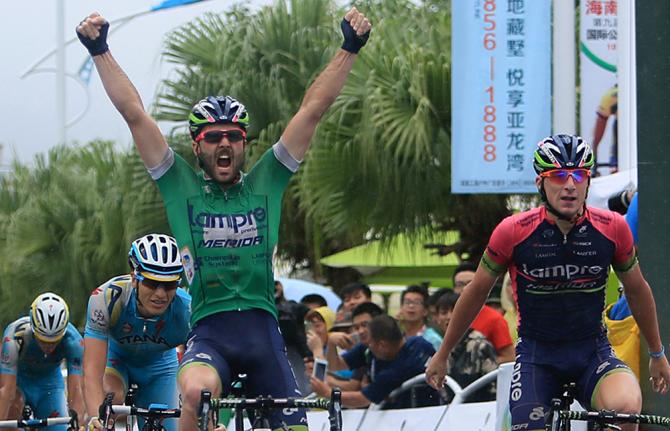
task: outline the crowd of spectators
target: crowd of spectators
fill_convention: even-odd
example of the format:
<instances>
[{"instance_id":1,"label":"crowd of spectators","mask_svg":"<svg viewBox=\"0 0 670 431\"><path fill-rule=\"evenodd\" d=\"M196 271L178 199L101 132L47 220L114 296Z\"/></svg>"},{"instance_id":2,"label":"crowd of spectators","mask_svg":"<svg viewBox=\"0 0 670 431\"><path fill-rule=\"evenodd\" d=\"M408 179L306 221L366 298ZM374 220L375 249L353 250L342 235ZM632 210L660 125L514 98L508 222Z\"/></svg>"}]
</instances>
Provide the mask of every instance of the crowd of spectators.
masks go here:
<instances>
[{"instance_id":1,"label":"crowd of spectators","mask_svg":"<svg viewBox=\"0 0 670 431\"><path fill-rule=\"evenodd\" d=\"M436 405L448 401L450 394L436 392L427 385L421 384L391 399L390 394L404 382L423 373L429 359L439 347L459 295L474 275L476 265L466 262L456 268L453 277L453 289L445 288L436 289L431 296L426 285L409 285L400 294L400 309L394 318L373 301L371 289L363 283L350 283L340 290L341 306L336 310L329 308L325 299L317 294L306 294L298 303L286 300L281 293L281 285L278 281L277 297L280 325L301 391L327 397L335 386L342 390L344 407L353 408L367 407L371 404L383 404L384 408L403 408ZM491 296L491 301L484 307L459 345L452 353L449 362L449 375L464 388L478 378L497 368L500 363L514 360L513 334L505 317L504 299L505 293L501 285ZM495 385L491 384L471 396L468 401L487 401L495 399ZM327 371L323 380L314 376L314 362L327 362Z\"/></svg>"}]
</instances>

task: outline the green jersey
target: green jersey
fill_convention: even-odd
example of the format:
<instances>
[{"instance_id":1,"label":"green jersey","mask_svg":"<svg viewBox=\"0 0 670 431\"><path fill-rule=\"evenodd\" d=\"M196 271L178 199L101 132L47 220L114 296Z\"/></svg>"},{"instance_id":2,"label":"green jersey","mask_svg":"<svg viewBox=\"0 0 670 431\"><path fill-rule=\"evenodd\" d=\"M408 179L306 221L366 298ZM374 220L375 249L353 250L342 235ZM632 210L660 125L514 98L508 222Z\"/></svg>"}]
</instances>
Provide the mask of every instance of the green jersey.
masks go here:
<instances>
[{"instance_id":1,"label":"green jersey","mask_svg":"<svg viewBox=\"0 0 670 431\"><path fill-rule=\"evenodd\" d=\"M191 326L204 317L218 312L259 308L266 310L276 317L277 313L274 300L274 277L272 265L273 250L277 243L283 192L298 164L288 153L282 143L278 142L261 157L247 175L243 173L240 181L224 191L216 182L205 178L202 173L198 173L181 157L170 152L162 167L150 169L163 198L172 232L179 245L192 300Z\"/></svg>"}]
</instances>

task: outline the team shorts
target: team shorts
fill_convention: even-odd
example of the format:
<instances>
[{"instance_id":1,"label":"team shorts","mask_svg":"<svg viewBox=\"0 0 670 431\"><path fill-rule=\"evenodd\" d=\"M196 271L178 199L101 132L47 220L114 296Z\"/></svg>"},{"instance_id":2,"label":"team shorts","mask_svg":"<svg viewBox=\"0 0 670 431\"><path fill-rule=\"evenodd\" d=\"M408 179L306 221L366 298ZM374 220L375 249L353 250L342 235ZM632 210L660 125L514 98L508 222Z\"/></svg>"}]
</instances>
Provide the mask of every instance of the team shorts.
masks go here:
<instances>
[{"instance_id":1,"label":"team shorts","mask_svg":"<svg viewBox=\"0 0 670 431\"><path fill-rule=\"evenodd\" d=\"M141 365L129 363L118 356L113 349L109 349L107 365L104 373L116 376L122 380L125 393L131 384L136 383L138 387L135 398L135 405L144 408L148 408L150 404L165 404L170 408L179 408L179 399L176 380L178 365L176 352L172 355L168 355L150 363ZM161 422L167 431L178 431L178 418L169 418ZM138 417L139 429L144 425L144 419Z\"/></svg>"},{"instance_id":2,"label":"team shorts","mask_svg":"<svg viewBox=\"0 0 670 431\"><path fill-rule=\"evenodd\" d=\"M69 415L67 404L64 381L59 368L56 368L54 372L48 375L34 376L30 376L20 373L17 376L17 386L22 393L24 398L24 402L31 407L35 418L40 418L65 417ZM66 424L50 426L49 431L66 431L68 427Z\"/></svg>"},{"instance_id":3,"label":"team shorts","mask_svg":"<svg viewBox=\"0 0 670 431\"><path fill-rule=\"evenodd\" d=\"M603 378L615 372L632 372L624 362L617 358L605 334L590 339L568 342L542 342L526 338L519 339L516 349L516 357L510 390L510 407L512 423L512 429L539 430L544 428L546 418L549 412L552 398L560 398L563 385L574 382L577 390L576 399L586 409L591 409L594 396Z\"/></svg>"},{"instance_id":4,"label":"team shorts","mask_svg":"<svg viewBox=\"0 0 670 431\"><path fill-rule=\"evenodd\" d=\"M192 330L188 337L187 346L180 367L180 372L186 368L196 365L204 365L212 367L218 374L222 387L222 396L226 396L230 391L231 382L240 374L246 374L245 391L247 397L268 396L275 398L300 397L294 374L289 364L283 339L279 330L277 320L267 311L259 309L252 310L220 312L201 319ZM270 419L271 429L277 429L285 426L293 430L308 430L305 412L301 409L279 409L272 412Z\"/></svg>"}]
</instances>

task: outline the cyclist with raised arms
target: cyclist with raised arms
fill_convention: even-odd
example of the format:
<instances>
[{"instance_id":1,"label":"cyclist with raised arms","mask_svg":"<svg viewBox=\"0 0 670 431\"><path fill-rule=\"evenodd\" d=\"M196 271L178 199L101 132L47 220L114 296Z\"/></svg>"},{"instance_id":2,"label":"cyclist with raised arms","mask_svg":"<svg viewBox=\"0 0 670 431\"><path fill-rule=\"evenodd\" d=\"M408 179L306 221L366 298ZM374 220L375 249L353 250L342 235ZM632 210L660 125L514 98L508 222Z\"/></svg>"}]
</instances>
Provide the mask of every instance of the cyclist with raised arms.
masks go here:
<instances>
[{"instance_id":1,"label":"cyclist with raised arms","mask_svg":"<svg viewBox=\"0 0 670 431\"><path fill-rule=\"evenodd\" d=\"M590 147L580 136L554 135L540 141L534 155L534 167L537 173L536 184L543 200L543 206L505 218L494 230L474 278L464 290L455 308L440 349L431 360L426 373L428 382L437 389L444 379L448 356L482 307L496 279L509 269L519 313L519 335L510 393L512 429L543 430L552 398L560 397L562 385L573 381L577 386L577 399L586 409L607 409L627 413L639 413L642 401L639 384L631 370L615 356L607 339L602 319L605 302L605 290L610 264L623 284L633 314L650 348L650 380L655 391L667 393L670 381L670 370L659 333L655 304L651 290L640 269L631 233L623 217L613 212L585 206L594 158Z\"/></svg>"},{"instance_id":2,"label":"cyclist with raised arms","mask_svg":"<svg viewBox=\"0 0 670 431\"><path fill-rule=\"evenodd\" d=\"M28 316L22 317L7 326L4 332L0 368L0 420L20 418L24 404L30 405L36 418L61 417L69 416L68 407L76 411L79 418L84 419L84 404L82 392L82 365L83 345L82 336L69 321L69 311L66 302L57 294L48 292L40 295L33 301ZM67 399L61 368L64 359L67 364ZM67 424L50 426L49 429L63 431L67 429Z\"/></svg>"},{"instance_id":3,"label":"cyclist with raised arms","mask_svg":"<svg viewBox=\"0 0 670 431\"><path fill-rule=\"evenodd\" d=\"M192 329L178 377L183 400L180 431L196 429L196 416L202 388L215 394L228 393L231 380L239 373L247 374L248 396L262 395L276 397L297 396L299 392L287 359L283 340L278 329L271 256L278 240L282 195L290 179L304 157L318 123L342 89L359 51L367 41L371 25L363 14L352 7L341 22L344 41L342 47L310 86L297 113L289 122L281 137L247 173L240 172L244 162L250 116L244 105L230 96L209 96L195 104L188 119L193 151L203 172L199 174L169 147L156 123L145 111L138 93L109 51L106 41L109 23L95 12L77 26L78 36L91 55L110 99L129 125L142 160L158 186L164 200L171 228L179 244L193 300ZM285 409L274 413L271 419L271 428L307 429L304 412Z\"/></svg>"},{"instance_id":4,"label":"cyclist with raised arms","mask_svg":"<svg viewBox=\"0 0 670 431\"><path fill-rule=\"evenodd\" d=\"M94 290L89 299L84 340L84 387L87 411L90 416L89 429L103 430L102 425L97 415L106 393L114 392L114 403L122 404L129 385L134 383L138 385L135 401L137 406L146 408L152 403L167 404L170 409L179 407L176 379L178 364L176 346L185 344L189 330L190 310L190 297L183 289L179 288L183 267L176 241L171 236L160 234L150 234L133 241L128 256L131 273L113 278ZM168 431L177 431L177 420L168 418L162 423Z\"/></svg>"}]
</instances>

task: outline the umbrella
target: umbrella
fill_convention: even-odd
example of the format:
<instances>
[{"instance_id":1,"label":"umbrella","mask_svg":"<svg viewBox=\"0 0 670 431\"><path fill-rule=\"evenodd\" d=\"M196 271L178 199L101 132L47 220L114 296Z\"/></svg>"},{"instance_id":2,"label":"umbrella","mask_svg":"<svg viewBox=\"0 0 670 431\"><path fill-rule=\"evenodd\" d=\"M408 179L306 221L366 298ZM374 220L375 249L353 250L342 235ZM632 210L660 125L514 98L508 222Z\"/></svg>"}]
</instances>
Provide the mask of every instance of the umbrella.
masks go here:
<instances>
[{"instance_id":1,"label":"umbrella","mask_svg":"<svg viewBox=\"0 0 670 431\"><path fill-rule=\"evenodd\" d=\"M336 311L341 302L340 298L328 288L322 285L315 283L297 279L283 278L276 278L281 282L284 289L284 295L286 299L298 302L307 294L319 294L326 299L329 308Z\"/></svg>"}]
</instances>

